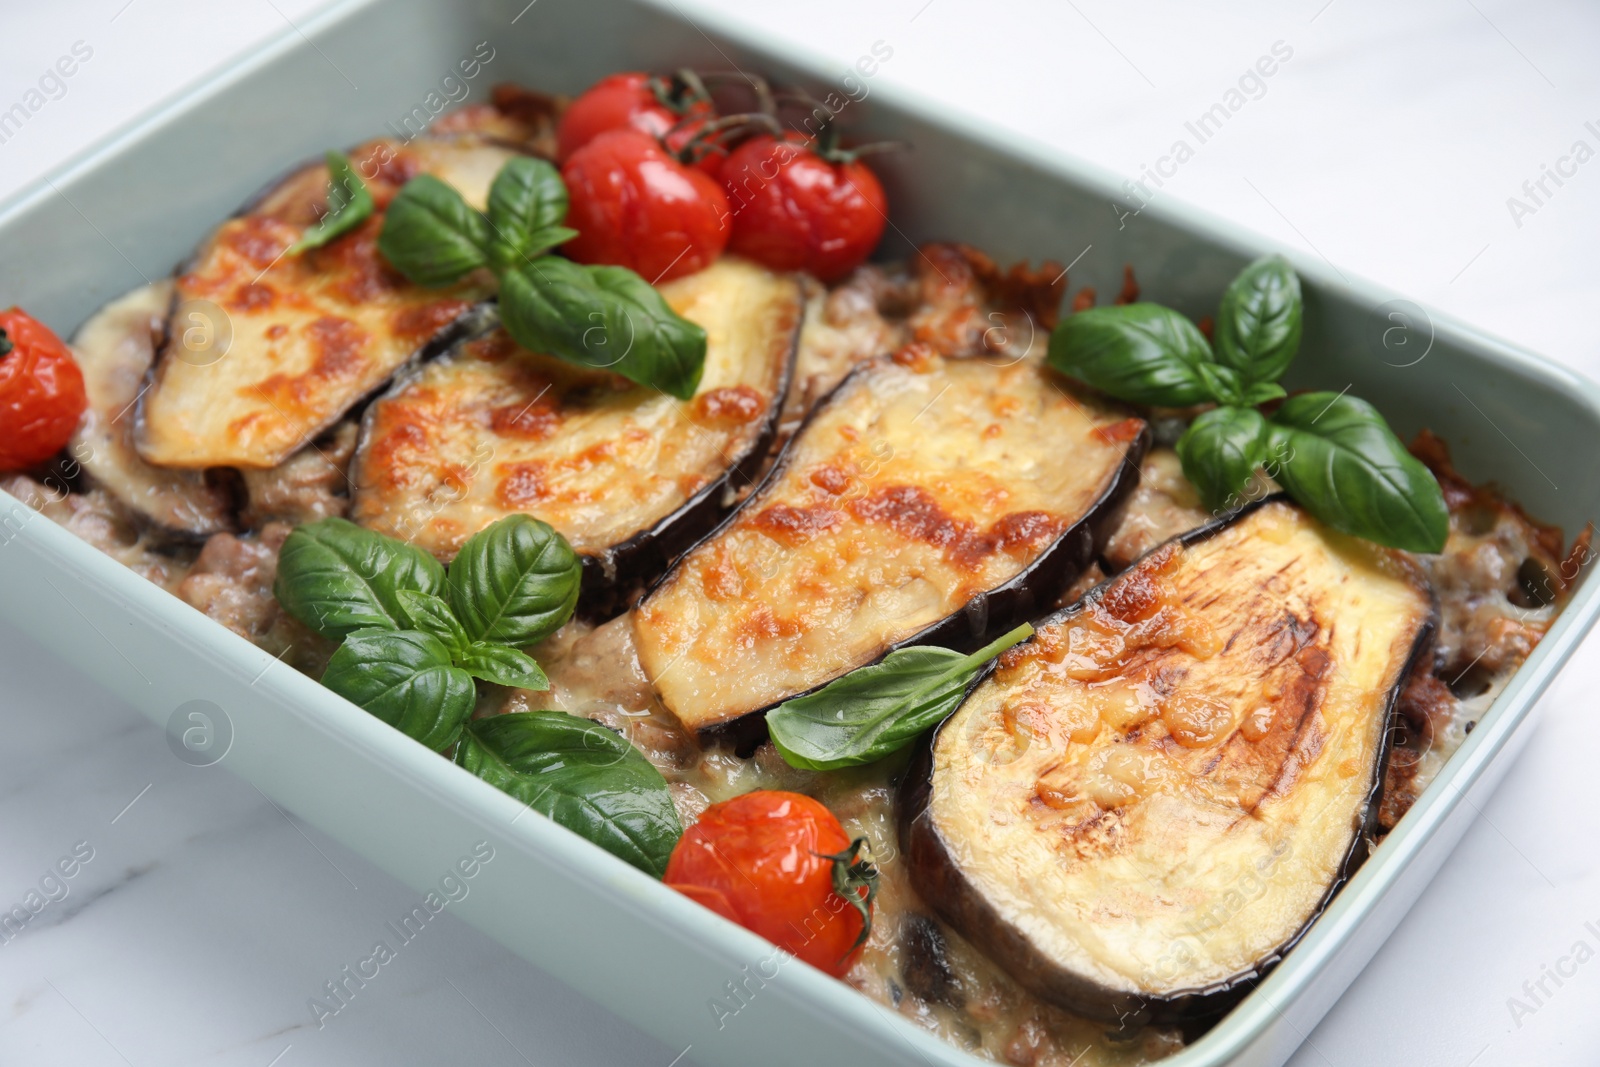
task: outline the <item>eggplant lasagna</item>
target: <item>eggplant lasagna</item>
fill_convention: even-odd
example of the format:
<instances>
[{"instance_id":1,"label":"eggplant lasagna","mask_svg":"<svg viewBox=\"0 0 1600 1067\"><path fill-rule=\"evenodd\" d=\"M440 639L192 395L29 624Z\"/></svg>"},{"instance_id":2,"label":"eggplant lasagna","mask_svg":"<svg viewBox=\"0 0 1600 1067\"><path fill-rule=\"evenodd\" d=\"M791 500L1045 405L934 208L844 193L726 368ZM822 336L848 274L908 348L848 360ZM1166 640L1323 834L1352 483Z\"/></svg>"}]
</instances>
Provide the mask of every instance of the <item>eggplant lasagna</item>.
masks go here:
<instances>
[{"instance_id":1,"label":"eggplant lasagna","mask_svg":"<svg viewBox=\"0 0 1600 1067\"><path fill-rule=\"evenodd\" d=\"M398 274L379 249L386 208L407 183L428 175L483 211L495 172L514 157L565 158L563 101L507 87L408 143L373 141L352 150L376 210L347 233L303 255L282 254L329 207L327 167L302 166L217 228L175 276L116 299L81 326L71 342L87 406L57 458L0 478L0 487L248 640L319 678L336 646L286 613L273 594L279 549L296 525L341 517L450 562L470 536L504 516L533 515L561 534L583 563L577 614L529 651L549 675L547 690L484 685L473 718L558 709L610 727L658 770L686 827L715 805L763 789L819 800L852 839L865 839L878 873L869 936L841 977L864 994L978 1056L1015 1065L1142 1064L1183 1048L1292 946L1354 867L1398 823L1551 624L1588 549L1454 471L1444 443L1425 432L1410 448L1439 481L1449 513L1448 540L1438 554L1389 550L1333 530L1279 493L1217 515L1203 505L1173 446L1196 411L1118 404L1048 367L1043 342L1068 291L1058 264L1005 269L967 245L927 244L905 263L786 266L738 241L707 266L658 282L660 299L705 334L704 370L687 400L520 345L497 313L489 271L430 288ZM903 649L933 645L969 652L1025 621L1034 635L1003 654L920 743L861 766L823 771L793 767L767 738L764 714ZM225 353L193 340L195 324L227 325ZM1076 291L1072 314L1096 308L1093 291ZM1138 299L1131 271L1119 305Z\"/></svg>"}]
</instances>

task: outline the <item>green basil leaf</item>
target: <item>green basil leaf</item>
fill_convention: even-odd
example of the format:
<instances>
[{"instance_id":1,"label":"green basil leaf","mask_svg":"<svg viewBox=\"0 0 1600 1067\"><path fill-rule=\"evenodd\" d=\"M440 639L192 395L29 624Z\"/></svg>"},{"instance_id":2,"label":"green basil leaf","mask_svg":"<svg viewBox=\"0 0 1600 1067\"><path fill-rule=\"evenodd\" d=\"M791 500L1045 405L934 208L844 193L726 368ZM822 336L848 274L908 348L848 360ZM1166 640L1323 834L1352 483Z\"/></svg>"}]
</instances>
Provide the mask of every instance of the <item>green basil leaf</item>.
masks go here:
<instances>
[{"instance_id":1,"label":"green basil leaf","mask_svg":"<svg viewBox=\"0 0 1600 1067\"><path fill-rule=\"evenodd\" d=\"M577 231L562 226L568 210L568 194L559 172L550 162L530 157L516 157L507 162L496 175L488 195L488 220L495 236L489 252L490 261L499 269L517 266L538 256L577 235Z\"/></svg>"},{"instance_id":2,"label":"green basil leaf","mask_svg":"<svg viewBox=\"0 0 1600 1067\"><path fill-rule=\"evenodd\" d=\"M559 824L659 879L682 830L667 784L659 771L628 741L596 722L562 712L540 711L499 715L473 721L467 726L456 754L457 764Z\"/></svg>"},{"instance_id":3,"label":"green basil leaf","mask_svg":"<svg viewBox=\"0 0 1600 1067\"><path fill-rule=\"evenodd\" d=\"M1238 374L1230 368L1215 364L1201 363L1196 368L1212 398L1221 404L1237 406L1243 404L1244 386Z\"/></svg>"},{"instance_id":4,"label":"green basil leaf","mask_svg":"<svg viewBox=\"0 0 1600 1067\"><path fill-rule=\"evenodd\" d=\"M307 229L286 253L295 256L309 249L321 247L358 226L372 214L375 205L370 192L345 155L335 151L327 151L325 158L329 174L327 194L327 211L315 225Z\"/></svg>"},{"instance_id":5,"label":"green basil leaf","mask_svg":"<svg viewBox=\"0 0 1600 1067\"><path fill-rule=\"evenodd\" d=\"M1281 256L1271 255L1252 262L1230 284L1221 299L1214 332L1217 360L1239 372L1246 382L1274 382L1282 376L1296 354L1302 335L1303 301L1299 279L1290 264Z\"/></svg>"},{"instance_id":6,"label":"green basil leaf","mask_svg":"<svg viewBox=\"0 0 1600 1067\"><path fill-rule=\"evenodd\" d=\"M452 665L448 649L433 636L420 632L367 630L351 634L334 653L323 676L321 684L433 750L443 750L457 739L463 723L472 715L476 701L475 687L470 674Z\"/></svg>"},{"instance_id":7,"label":"green basil leaf","mask_svg":"<svg viewBox=\"0 0 1600 1067\"><path fill-rule=\"evenodd\" d=\"M1215 510L1231 509L1241 503L1240 493L1266 455L1268 440L1267 421L1253 408L1222 407L1200 414L1175 445L1185 477L1198 489L1206 506Z\"/></svg>"},{"instance_id":8,"label":"green basil leaf","mask_svg":"<svg viewBox=\"0 0 1600 1067\"><path fill-rule=\"evenodd\" d=\"M396 598L408 617L410 625L406 628L429 634L439 640L448 650L453 660L458 662L472 643L448 603L438 595L400 589Z\"/></svg>"},{"instance_id":9,"label":"green basil leaf","mask_svg":"<svg viewBox=\"0 0 1600 1067\"><path fill-rule=\"evenodd\" d=\"M1241 406L1247 406L1251 407L1287 396L1286 391L1281 386L1274 382L1255 382L1245 388L1241 402Z\"/></svg>"},{"instance_id":10,"label":"green basil leaf","mask_svg":"<svg viewBox=\"0 0 1600 1067\"><path fill-rule=\"evenodd\" d=\"M699 385L706 352L706 331L675 314L658 291L630 270L613 266L582 266L552 255L503 274L499 308L506 329L523 347L586 366L605 369L678 398L690 399Z\"/></svg>"},{"instance_id":11,"label":"green basil leaf","mask_svg":"<svg viewBox=\"0 0 1600 1067\"><path fill-rule=\"evenodd\" d=\"M412 282L429 288L453 284L470 271L487 265L492 233L487 219L469 205L453 187L430 175L424 174L410 179L389 204L377 246L385 259Z\"/></svg>"},{"instance_id":12,"label":"green basil leaf","mask_svg":"<svg viewBox=\"0 0 1600 1067\"><path fill-rule=\"evenodd\" d=\"M1067 316L1055 329L1049 343L1048 362L1054 368L1116 398L1135 403L1179 407L1195 404L1213 397L1198 367L1214 362L1209 345L1197 327L1183 315L1154 303L1133 304L1091 309Z\"/></svg>"},{"instance_id":13,"label":"green basil leaf","mask_svg":"<svg viewBox=\"0 0 1600 1067\"><path fill-rule=\"evenodd\" d=\"M337 640L359 629L374 627L392 630L409 629L413 624L397 596L403 589L433 595L445 591L445 570L430 554L403 542L380 535L340 518L328 518L298 526L285 541L279 554L273 593L286 612L321 635Z\"/></svg>"},{"instance_id":14,"label":"green basil leaf","mask_svg":"<svg viewBox=\"0 0 1600 1067\"><path fill-rule=\"evenodd\" d=\"M495 237L491 242L488 252L489 265L492 270L501 275L530 265L536 259L542 260L550 249L567 241L578 235L578 231L562 226L557 226L541 232L528 244L537 250L532 254L525 253L521 247Z\"/></svg>"},{"instance_id":15,"label":"green basil leaf","mask_svg":"<svg viewBox=\"0 0 1600 1067\"><path fill-rule=\"evenodd\" d=\"M1387 546L1423 553L1441 552L1449 532L1449 517L1442 493L1432 473L1406 450L1374 407L1355 397L1324 392L1296 395L1283 403L1268 424L1277 465L1276 480L1311 514L1335 529Z\"/></svg>"},{"instance_id":16,"label":"green basil leaf","mask_svg":"<svg viewBox=\"0 0 1600 1067\"><path fill-rule=\"evenodd\" d=\"M536 691L547 691L550 683L535 659L516 649L476 641L469 645L457 659L458 665L474 677L502 685Z\"/></svg>"},{"instance_id":17,"label":"green basil leaf","mask_svg":"<svg viewBox=\"0 0 1600 1067\"><path fill-rule=\"evenodd\" d=\"M448 599L470 640L519 647L530 645L554 632L571 616L578 596L582 562L563 537L548 525L523 513L502 518L469 538L451 565L447 579Z\"/></svg>"},{"instance_id":18,"label":"green basil leaf","mask_svg":"<svg viewBox=\"0 0 1600 1067\"><path fill-rule=\"evenodd\" d=\"M811 694L791 699L767 714L766 719L772 741L787 763L801 769L828 770L873 762L899 750L950 715L960 703L984 664L1034 632L1026 623L971 656L932 646L915 646L894 651L878 663L852 671Z\"/></svg>"}]
</instances>

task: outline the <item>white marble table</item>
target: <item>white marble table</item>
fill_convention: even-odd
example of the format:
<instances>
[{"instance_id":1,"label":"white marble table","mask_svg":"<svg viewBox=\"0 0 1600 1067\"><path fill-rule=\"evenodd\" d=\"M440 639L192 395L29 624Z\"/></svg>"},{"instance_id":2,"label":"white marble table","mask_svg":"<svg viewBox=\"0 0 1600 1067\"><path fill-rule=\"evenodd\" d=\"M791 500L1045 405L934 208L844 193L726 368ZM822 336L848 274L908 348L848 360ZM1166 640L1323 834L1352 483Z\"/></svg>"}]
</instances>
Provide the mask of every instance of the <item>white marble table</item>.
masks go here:
<instances>
[{"instance_id":1,"label":"white marble table","mask_svg":"<svg viewBox=\"0 0 1600 1067\"><path fill-rule=\"evenodd\" d=\"M1245 0L1209 8L1172 1L977 4L971 0L819 1L709 1L845 66L880 39L895 49L880 75L1134 177L1279 40L1294 52L1259 94L1169 180L1161 195L1188 200L1600 377L1595 235L1600 232L1600 163L1591 162L1520 220L1506 204L1581 137L1600 147L1583 123L1600 120L1600 10L1580 1L1422 0L1402 6L1367 0ZM0 945L0 1063L11 1065L380 1065L422 1063L668 1065L676 1054L451 918L433 925L345 1009L319 1029L305 1003L392 916L410 907L411 892L315 831L297 824L225 769L185 766L146 720L8 627L0 634L0 910L17 903L81 841L93 852L25 929ZM1529 1013L1510 1005L1581 940L1600 948L1585 922L1600 924L1600 789L1591 750L1600 643L1592 639L1543 703L1543 722L1492 802L1405 923L1299 1052L1295 1067L1600 1063L1600 963L1587 959ZM94 138L312 9L310 0L101 0L49 5L0 0L0 111L14 103L78 40L93 50L65 87L0 144L0 196L14 191Z\"/></svg>"}]
</instances>

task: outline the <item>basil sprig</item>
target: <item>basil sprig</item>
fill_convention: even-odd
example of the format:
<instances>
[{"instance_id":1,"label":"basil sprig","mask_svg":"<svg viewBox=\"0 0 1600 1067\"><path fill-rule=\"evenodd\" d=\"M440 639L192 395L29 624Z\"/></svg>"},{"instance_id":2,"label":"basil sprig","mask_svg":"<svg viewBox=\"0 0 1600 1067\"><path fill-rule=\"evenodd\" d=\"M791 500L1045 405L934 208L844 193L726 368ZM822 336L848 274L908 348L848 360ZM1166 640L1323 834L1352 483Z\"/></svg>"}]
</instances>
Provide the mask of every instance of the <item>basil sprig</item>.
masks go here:
<instances>
[{"instance_id":1,"label":"basil sprig","mask_svg":"<svg viewBox=\"0 0 1600 1067\"><path fill-rule=\"evenodd\" d=\"M440 751L456 742L477 701L473 678L529 689L548 689L548 680L536 662L519 649L547 637L568 620L575 607L582 564L560 533L527 515L514 515L500 520L469 538L448 571L424 551L341 519L329 518L296 527L281 547L274 593L285 611L324 637L343 641L330 660L322 684L420 742Z\"/></svg>"},{"instance_id":2,"label":"basil sprig","mask_svg":"<svg viewBox=\"0 0 1600 1067\"><path fill-rule=\"evenodd\" d=\"M660 878L683 830L664 777L640 752L624 738L592 720L555 710L500 715L473 721L466 727L454 758L457 764L539 812L653 876Z\"/></svg>"},{"instance_id":3,"label":"basil sprig","mask_svg":"<svg viewBox=\"0 0 1600 1067\"><path fill-rule=\"evenodd\" d=\"M632 271L618 266L584 266L548 255L503 274L500 298L502 321L512 336L534 351L562 353L569 361L616 372L685 400L695 394L702 373L706 344L704 329L676 315L657 290Z\"/></svg>"},{"instance_id":4,"label":"basil sprig","mask_svg":"<svg viewBox=\"0 0 1600 1067\"><path fill-rule=\"evenodd\" d=\"M366 627L394 630L411 628L410 617L399 596L402 591L436 595L445 591L445 568L430 554L404 542L368 531L342 518L328 518L296 527L280 548L274 593L284 610L316 632L336 641Z\"/></svg>"},{"instance_id":5,"label":"basil sprig","mask_svg":"<svg viewBox=\"0 0 1600 1067\"><path fill-rule=\"evenodd\" d=\"M1219 306L1214 329L1217 361L1255 383L1274 383L1283 375L1296 353L1302 336L1303 302L1299 278L1282 257L1268 256L1249 263L1226 289Z\"/></svg>"},{"instance_id":6,"label":"basil sprig","mask_svg":"<svg viewBox=\"0 0 1600 1067\"><path fill-rule=\"evenodd\" d=\"M767 714L766 720L773 743L788 764L803 769L828 770L874 762L902 748L955 711L985 663L1034 633L1031 626L1025 623L970 656L935 646L914 646L893 651L880 662L850 672L813 693L787 701Z\"/></svg>"},{"instance_id":7,"label":"basil sprig","mask_svg":"<svg viewBox=\"0 0 1600 1067\"><path fill-rule=\"evenodd\" d=\"M1363 537L1368 530L1383 531L1390 539L1380 542L1417 551L1438 552L1448 536L1448 512L1433 474L1403 447L1371 404L1351 396L1324 392L1297 395L1285 401L1268 424L1272 453L1288 456L1275 478L1296 500L1316 500L1328 512L1327 525Z\"/></svg>"},{"instance_id":8,"label":"basil sprig","mask_svg":"<svg viewBox=\"0 0 1600 1067\"><path fill-rule=\"evenodd\" d=\"M329 150L325 156L329 176L326 213L289 248L287 254L296 255L310 249L319 248L357 227L373 213L375 205L370 192L345 155L339 152Z\"/></svg>"},{"instance_id":9,"label":"basil sprig","mask_svg":"<svg viewBox=\"0 0 1600 1067\"><path fill-rule=\"evenodd\" d=\"M491 230L484 216L469 206L454 188L434 176L424 174L410 179L388 206L377 247L384 257L412 281L426 287L440 287L452 284L471 271L488 265Z\"/></svg>"},{"instance_id":10,"label":"basil sprig","mask_svg":"<svg viewBox=\"0 0 1600 1067\"><path fill-rule=\"evenodd\" d=\"M559 532L525 514L501 519L468 539L448 569L415 547L336 518L297 526L282 546L274 592L284 610L323 636L343 641L330 660L321 683L426 746L442 752L455 745L454 762L555 821L659 879L682 830L667 783L658 770L626 739L591 720L556 711L508 714L471 722L477 699L475 679L533 690L548 690L549 681L535 660L519 649L547 637L571 618L582 574L579 558Z\"/></svg>"},{"instance_id":11,"label":"basil sprig","mask_svg":"<svg viewBox=\"0 0 1600 1067\"><path fill-rule=\"evenodd\" d=\"M452 284L473 269L488 268L500 281L500 311L506 331L523 347L586 366L603 368L683 400L691 398L698 387L706 354L706 331L677 315L650 284L630 270L615 266L584 266L547 253L577 234L563 225L569 200L559 172L546 161L520 156L507 162L493 179L486 215L475 210L451 186L427 174L411 179L389 205L378 243L379 250L396 269L418 284L433 287Z\"/></svg>"},{"instance_id":12,"label":"basil sprig","mask_svg":"<svg viewBox=\"0 0 1600 1067\"><path fill-rule=\"evenodd\" d=\"M452 664L450 650L436 638L420 631L360 630L346 638L330 659L321 684L436 752L452 744L475 706L476 694L472 676Z\"/></svg>"},{"instance_id":13,"label":"basil sprig","mask_svg":"<svg viewBox=\"0 0 1600 1067\"><path fill-rule=\"evenodd\" d=\"M1134 403L1178 407L1200 403L1212 397L1200 367L1213 361L1206 339L1192 322L1173 310L1151 303L1134 303L1123 306L1089 309L1065 318L1051 336L1048 352L1051 364L1109 394Z\"/></svg>"},{"instance_id":14,"label":"basil sprig","mask_svg":"<svg viewBox=\"0 0 1600 1067\"><path fill-rule=\"evenodd\" d=\"M1306 393L1287 400L1269 417L1254 407L1286 395L1278 381L1294 358L1302 335L1303 301L1298 277L1284 258L1270 255L1248 265L1226 289L1217 315L1215 353L1198 330L1177 312L1150 303L1093 309L1067 317L1054 331L1049 345L1049 365L1119 399L1145 405L1183 407L1210 401L1220 406L1197 417L1176 446L1183 470L1210 508L1234 509L1256 470L1265 467L1292 498L1327 526L1383 545L1422 553L1440 552L1448 535L1448 512L1434 475L1407 451L1375 407L1345 394Z\"/></svg>"},{"instance_id":15,"label":"basil sprig","mask_svg":"<svg viewBox=\"0 0 1600 1067\"><path fill-rule=\"evenodd\" d=\"M499 520L467 540L451 565L446 584L449 603L471 640L510 646L526 646L553 632L572 614L578 597L582 566L567 541L550 526L527 515L517 514Z\"/></svg>"}]
</instances>

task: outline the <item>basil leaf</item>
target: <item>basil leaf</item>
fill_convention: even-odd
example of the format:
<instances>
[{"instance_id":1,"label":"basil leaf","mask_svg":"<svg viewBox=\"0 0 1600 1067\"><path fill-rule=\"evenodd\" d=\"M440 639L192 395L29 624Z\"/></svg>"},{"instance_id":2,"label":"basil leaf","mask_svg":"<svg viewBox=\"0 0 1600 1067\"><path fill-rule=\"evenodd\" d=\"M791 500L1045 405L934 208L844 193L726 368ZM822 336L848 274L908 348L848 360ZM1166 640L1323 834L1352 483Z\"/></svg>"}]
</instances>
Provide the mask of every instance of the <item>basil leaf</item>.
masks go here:
<instances>
[{"instance_id":1,"label":"basil leaf","mask_svg":"<svg viewBox=\"0 0 1600 1067\"><path fill-rule=\"evenodd\" d=\"M1255 382L1245 388L1241 402L1241 406L1255 406L1288 395L1281 385L1274 382Z\"/></svg>"},{"instance_id":2,"label":"basil leaf","mask_svg":"<svg viewBox=\"0 0 1600 1067\"><path fill-rule=\"evenodd\" d=\"M579 591L582 564L566 540L550 526L525 514L505 516L468 539L451 565L447 581L448 600L470 640L520 647L530 645L556 631L572 614Z\"/></svg>"},{"instance_id":3,"label":"basil leaf","mask_svg":"<svg viewBox=\"0 0 1600 1067\"><path fill-rule=\"evenodd\" d=\"M288 250L287 255L297 255L309 249L318 248L357 227L371 215L375 205L369 190L344 154L329 150L325 156L329 177L327 192L327 211L314 226L308 228Z\"/></svg>"},{"instance_id":4,"label":"basil leaf","mask_svg":"<svg viewBox=\"0 0 1600 1067\"><path fill-rule=\"evenodd\" d=\"M559 824L659 879L682 830L667 784L661 774L630 742L595 722L562 712L540 711L500 715L473 721L467 726L456 754L457 764Z\"/></svg>"},{"instance_id":5,"label":"basil leaf","mask_svg":"<svg viewBox=\"0 0 1600 1067\"><path fill-rule=\"evenodd\" d=\"M1026 623L971 656L932 646L916 646L893 651L879 663L852 671L811 694L792 699L767 714L766 719L772 741L787 763L800 769L827 770L874 762L911 743L924 731L944 720L956 709L986 662L1034 633Z\"/></svg>"},{"instance_id":6,"label":"basil leaf","mask_svg":"<svg viewBox=\"0 0 1600 1067\"><path fill-rule=\"evenodd\" d=\"M1280 457L1275 478L1309 513L1335 529L1388 546L1423 553L1439 553L1449 532L1449 516L1440 488L1430 471L1408 452L1373 406L1355 397L1324 392L1297 395L1285 401L1269 424L1273 450Z\"/></svg>"},{"instance_id":7,"label":"basil leaf","mask_svg":"<svg viewBox=\"0 0 1600 1067\"><path fill-rule=\"evenodd\" d=\"M500 312L507 331L524 347L590 367L605 369L683 400L691 398L699 385L706 352L706 331L674 313L658 291L633 272L616 266L582 266L557 257L546 257L502 275Z\"/></svg>"},{"instance_id":8,"label":"basil leaf","mask_svg":"<svg viewBox=\"0 0 1600 1067\"><path fill-rule=\"evenodd\" d=\"M1244 386L1237 372L1230 368L1215 364L1201 363L1196 368L1211 397L1221 404L1242 406L1244 394Z\"/></svg>"},{"instance_id":9,"label":"basil leaf","mask_svg":"<svg viewBox=\"0 0 1600 1067\"><path fill-rule=\"evenodd\" d=\"M1153 303L1134 303L1128 305L1089 309L1069 316L1056 327L1049 342L1048 361L1052 367L1118 399L1141 404L1178 407L1191 405L1213 398L1199 367L1213 362L1210 346L1197 327L1180 313Z\"/></svg>"},{"instance_id":10,"label":"basil leaf","mask_svg":"<svg viewBox=\"0 0 1600 1067\"><path fill-rule=\"evenodd\" d=\"M514 267L534 258L577 235L577 231L562 226L568 210L568 193L559 173L550 162L529 157L516 157L507 162L496 175L488 195L488 221L496 237L489 249L490 260L498 270Z\"/></svg>"},{"instance_id":11,"label":"basil leaf","mask_svg":"<svg viewBox=\"0 0 1600 1067\"><path fill-rule=\"evenodd\" d=\"M549 690L548 678L533 658L516 649L476 641L466 647L456 660L459 666L473 676L496 684L537 691Z\"/></svg>"},{"instance_id":12,"label":"basil leaf","mask_svg":"<svg viewBox=\"0 0 1600 1067\"><path fill-rule=\"evenodd\" d=\"M1214 334L1218 362L1239 372L1247 382L1273 382L1282 376L1296 354L1302 333L1303 301L1299 279L1289 263L1281 256L1273 255L1256 260L1243 269L1225 291L1219 307Z\"/></svg>"},{"instance_id":13,"label":"basil leaf","mask_svg":"<svg viewBox=\"0 0 1600 1067\"><path fill-rule=\"evenodd\" d=\"M454 661L459 661L472 643L447 602L437 595L400 589L396 598L407 616L410 624L407 628L426 633L440 641L446 648Z\"/></svg>"},{"instance_id":14,"label":"basil leaf","mask_svg":"<svg viewBox=\"0 0 1600 1067\"><path fill-rule=\"evenodd\" d=\"M453 187L430 175L423 174L409 180L388 206L377 249L398 270L414 283L431 288L452 284L472 270L488 265L487 251L492 237L488 221L467 203Z\"/></svg>"},{"instance_id":15,"label":"basil leaf","mask_svg":"<svg viewBox=\"0 0 1600 1067\"><path fill-rule=\"evenodd\" d=\"M285 541L279 554L273 592L284 610L322 636L337 640L359 629L374 627L391 630L410 629L412 624L397 595L404 589L433 595L445 591L445 569L429 554L406 543L366 530L344 519L328 518L298 526Z\"/></svg>"},{"instance_id":16,"label":"basil leaf","mask_svg":"<svg viewBox=\"0 0 1600 1067\"><path fill-rule=\"evenodd\" d=\"M441 751L456 740L462 725L475 709L476 691L470 674L451 665L448 649L432 635L411 631L359 631L349 636L332 656L322 679L323 685L430 748Z\"/></svg>"},{"instance_id":17,"label":"basil leaf","mask_svg":"<svg viewBox=\"0 0 1600 1067\"><path fill-rule=\"evenodd\" d=\"M1176 448L1185 477L1198 489L1206 506L1215 510L1231 509L1241 502L1239 495L1266 454L1268 441L1267 421L1253 408L1221 407L1198 416L1177 443Z\"/></svg>"}]
</instances>

